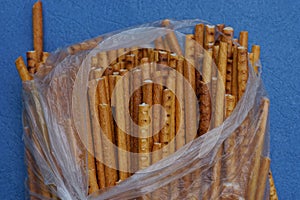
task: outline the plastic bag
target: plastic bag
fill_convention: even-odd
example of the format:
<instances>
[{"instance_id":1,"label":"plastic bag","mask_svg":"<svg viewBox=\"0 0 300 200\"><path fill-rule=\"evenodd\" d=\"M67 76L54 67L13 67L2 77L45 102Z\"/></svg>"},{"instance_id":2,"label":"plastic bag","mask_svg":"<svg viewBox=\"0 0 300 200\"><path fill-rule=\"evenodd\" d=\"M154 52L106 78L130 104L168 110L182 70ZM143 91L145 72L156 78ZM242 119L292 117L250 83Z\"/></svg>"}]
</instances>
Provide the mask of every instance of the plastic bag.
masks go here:
<instances>
[{"instance_id":1,"label":"plastic bag","mask_svg":"<svg viewBox=\"0 0 300 200\"><path fill-rule=\"evenodd\" d=\"M23 115L24 133L24 140L26 148L26 160L28 168L28 176L35 176L34 180L27 181L31 197L37 199L100 199L234 199L257 199L258 192L264 199L268 199L268 184L262 176L269 160L268 107L269 103L260 77L256 75L249 62L247 89L230 116L218 127L212 128L205 134L197 137L197 132L186 132L196 139L187 142L180 148L176 148L176 141L183 137L178 134L167 143L169 153L162 148L150 154L148 158L163 155L160 161L143 166L127 168L127 173L133 175L111 187L100 188L100 178L97 167L103 162L107 171L116 168L114 172L120 177L120 171L125 171L119 162L120 156L138 160L149 154L139 154L139 152L122 152L105 134L101 133L103 155L96 155L95 135L91 134L97 127L92 126L93 117L90 113L90 103L98 100L90 99L90 90L97 90L97 82L92 81L100 78L107 69L112 70L113 63L123 59L125 54L131 55L134 50L141 52L152 52L156 47L157 38L166 38L171 34L175 34L182 52L178 51L178 46L170 46L164 50L186 55L185 45L192 44L194 49L204 49L192 39L188 42L186 35L192 33L195 25L201 23L208 24L199 20L186 20L182 21L171 21L168 26L162 27L160 21L104 35L91 40L56 51L48 59L45 65L40 68L33 81L23 82L23 96L24 110ZM177 96L176 89L168 85L168 81L162 82L164 88L169 88L178 100L192 98L188 101L195 102L199 100L192 87L182 74L170 67L159 64L155 69L162 72L167 71L167 76L174 72L175 77L181 77L184 84L185 96ZM135 76L133 69L127 72L124 79L117 83L113 92L109 92L115 97L110 99L111 107L115 123L124 131L128 130L118 118L117 103L120 99L117 88L122 86L125 81L133 82ZM194 66L199 73L203 74L203 64L198 63L206 54L206 50L198 50L201 52L191 57L185 56L184 62ZM130 130L140 130L127 133L137 137L142 133L141 129L147 126L141 128L132 120ZM198 128L201 117L198 112L200 106L196 103L195 107L197 115L192 119ZM107 52L110 67L101 60L100 52ZM122 119L131 120L130 113L125 109ZM97 183L98 191L90 193L96 189L91 189L93 181ZM130 96L141 86L147 84L143 82L132 90ZM139 67L145 75L147 69L142 63ZM133 101L125 97L125 108ZM111 157L117 158L114 164L107 162ZM95 66L95 57L102 66ZM187 131L196 129L192 127L183 127ZM215 40L223 34L216 32ZM187 117L187 110L181 109L182 113ZM218 72L217 66L213 63L211 66ZM92 174L96 174L96 180L91 180ZM156 72L151 71L150 79ZM175 153L171 151L171 147L176 149ZM211 95L211 101L217 98ZM165 121L160 128L164 129ZM150 61L149 66L155 65ZM94 162L91 167L90 159ZM163 112L169 112L166 108Z\"/></svg>"}]
</instances>

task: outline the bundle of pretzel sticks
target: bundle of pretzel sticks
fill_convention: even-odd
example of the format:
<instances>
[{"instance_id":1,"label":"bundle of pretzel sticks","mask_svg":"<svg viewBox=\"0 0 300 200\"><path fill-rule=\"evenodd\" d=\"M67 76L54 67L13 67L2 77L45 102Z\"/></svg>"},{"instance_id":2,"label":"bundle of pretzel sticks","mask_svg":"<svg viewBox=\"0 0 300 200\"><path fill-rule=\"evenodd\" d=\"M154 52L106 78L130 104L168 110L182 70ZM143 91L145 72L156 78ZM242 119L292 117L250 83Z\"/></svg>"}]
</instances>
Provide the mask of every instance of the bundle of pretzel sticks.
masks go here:
<instances>
[{"instance_id":1,"label":"bundle of pretzel sticks","mask_svg":"<svg viewBox=\"0 0 300 200\"><path fill-rule=\"evenodd\" d=\"M202 23L196 23L193 34L184 35L184 43L180 42L170 20L163 20L159 26L169 30L166 34L155 39L151 48L135 46L93 53L86 67L89 67L87 95L87 115L81 116L86 122L86 141L82 141L79 132L70 117L64 121L63 126L68 142L66 155L71 155L70 161L80 168L77 172L87 179L82 182L82 193L88 195L103 189L119 185L135 173L171 156L179 150L214 129L220 127L233 112L246 91L249 74L254 71L259 77L259 46L253 45L250 53L248 53L248 33L242 30L238 39L234 39L234 29L221 24L215 26ZM245 119L234 132L221 143L210 166L204 169L198 168L178 179L155 189L138 197L131 191L133 198L148 199L236 199L240 197L248 199L264 199L270 160L263 152L265 148L266 127L269 101L263 97L259 106L250 110ZM54 146L52 128L48 122L42 98L32 77L44 77L56 67L46 63L49 53L43 52L42 4L39 0L33 7L33 25L34 51L27 52L27 68L21 56L15 62L22 80L25 97L24 125L25 135L26 157L28 168L28 183L31 199L67 199L68 195L64 196L59 189L57 182L51 183L42 165L52 166L58 179L70 190L69 185L70 179L59 157L52 153ZM64 83L52 95L57 102L57 108L53 112L57 117L68 112L68 106L58 106L66 105L76 78L74 74L68 74L52 80L58 85ZM92 51L107 38L102 36L85 42L68 47L66 51L69 56L77 56ZM270 191L270 199L277 199L275 188ZM79 69L82 64L75 63ZM73 178L74 174L69 175Z\"/></svg>"}]
</instances>

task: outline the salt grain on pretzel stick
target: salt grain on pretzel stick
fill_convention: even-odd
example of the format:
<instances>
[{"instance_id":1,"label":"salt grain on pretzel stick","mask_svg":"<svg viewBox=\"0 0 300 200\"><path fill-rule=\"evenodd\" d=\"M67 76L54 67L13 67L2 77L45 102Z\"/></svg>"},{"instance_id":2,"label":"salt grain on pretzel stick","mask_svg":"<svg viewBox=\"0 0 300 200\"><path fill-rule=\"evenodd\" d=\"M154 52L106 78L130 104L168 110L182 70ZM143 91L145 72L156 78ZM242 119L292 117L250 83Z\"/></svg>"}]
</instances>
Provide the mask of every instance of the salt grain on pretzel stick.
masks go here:
<instances>
[{"instance_id":1,"label":"salt grain on pretzel stick","mask_svg":"<svg viewBox=\"0 0 300 200\"><path fill-rule=\"evenodd\" d=\"M258 126L256 130L256 134L254 139L256 146L254 150L251 166L250 171L251 171L249 179L248 184L246 195L246 199L253 200L257 199L255 197L257 188L257 184L260 166L260 161L261 155L263 151L265 136L267 124L269 107L269 100L265 98L264 98L262 102L262 108L261 113L258 120Z\"/></svg>"},{"instance_id":2,"label":"salt grain on pretzel stick","mask_svg":"<svg viewBox=\"0 0 300 200\"><path fill-rule=\"evenodd\" d=\"M96 160L102 157L102 146L101 139L97 138L101 135L97 136L100 132L100 128L98 118L98 111L97 107L98 103L97 86L97 80L91 80L89 83L88 90L88 94L89 110L91 126L91 134L89 134L88 140L88 144L92 150L93 152L88 152L88 164L89 186L89 194L90 194L96 191L100 188L104 188L105 186L105 182L104 177L101 177L101 175L104 175L104 167L98 160L96 164L95 165L94 153L95 153ZM97 170L97 175L96 176L96 168ZM97 176L98 175L98 182L97 180Z\"/></svg>"},{"instance_id":3,"label":"salt grain on pretzel stick","mask_svg":"<svg viewBox=\"0 0 300 200\"><path fill-rule=\"evenodd\" d=\"M99 104L98 109L99 107L99 118L102 134L102 138L106 136L106 140L102 139L103 143L103 155L105 164L105 177L106 187L114 186L118 180L118 177L116 169L116 157L112 144L112 139L113 134L111 129L110 114L110 109L108 104Z\"/></svg>"},{"instance_id":4,"label":"salt grain on pretzel stick","mask_svg":"<svg viewBox=\"0 0 300 200\"><path fill-rule=\"evenodd\" d=\"M33 42L34 50L36 51L37 55L37 60L38 64L40 62L42 58L43 46L43 18L42 7L42 3L41 1L37 1L34 5L32 9L32 16L33 34Z\"/></svg>"},{"instance_id":5,"label":"salt grain on pretzel stick","mask_svg":"<svg viewBox=\"0 0 300 200\"><path fill-rule=\"evenodd\" d=\"M119 179L122 181L129 177L128 170L129 172L128 164L127 153L129 150L127 144L127 137L126 133L124 129L126 128L125 112L124 91L123 84L121 76L116 76L116 79L117 85L115 89L116 108L115 113L116 111L116 118L118 127L116 128L117 136L118 154L119 174Z\"/></svg>"},{"instance_id":6,"label":"salt grain on pretzel stick","mask_svg":"<svg viewBox=\"0 0 300 200\"><path fill-rule=\"evenodd\" d=\"M265 157L262 157L261 160L261 165L259 171L259 176L257 184L256 183L257 187L255 198L257 200L263 200L264 198L265 191L267 184L268 175L270 168L270 159Z\"/></svg>"},{"instance_id":7,"label":"salt grain on pretzel stick","mask_svg":"<svg viewBox=\"0 0 300 200\"><path fill-rule=\"evenodd\" d=\"M33 79L33 78L29 73L22 57L21 56L17 58L15 62L16 67L18 71L20 77L22 81L28 81Z\"/></svg>"}]
</instances>

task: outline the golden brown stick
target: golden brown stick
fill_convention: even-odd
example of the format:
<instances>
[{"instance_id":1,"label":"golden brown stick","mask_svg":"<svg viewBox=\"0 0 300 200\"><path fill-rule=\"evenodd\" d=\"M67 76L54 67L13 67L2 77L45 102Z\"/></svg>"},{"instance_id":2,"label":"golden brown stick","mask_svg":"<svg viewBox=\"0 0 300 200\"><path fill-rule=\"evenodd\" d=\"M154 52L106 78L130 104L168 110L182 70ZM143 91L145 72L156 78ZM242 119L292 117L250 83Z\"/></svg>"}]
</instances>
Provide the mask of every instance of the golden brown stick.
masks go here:
<instances>
[{"instance_id":1,"label":"golden brown stick","mask_svg":"<svg viewBox=\"0 0 300 200\"><path fill-rule=\"evenodd\" d=\"M151 79L151 69L149 61L149 58L142 58L141 61L141 67L143 76L143 80L147 80Z\"/></svg>"},{"instance_id":2,"label":"golden brown stick","mask_svg":"<svg viewBox=\"0 0 300 200\"><path fill-rule=\"evenodd\" d=\"M152 121L153 129L153 133L152 131L153 137L153 142L156 143L154 142L158 143L160 140L159 141L160 134L159 134L161 127L161 111L160 107L157 106L162 104L162 103L163 79L160 71L158 71L154 74L153 78L154 82L153 89L153 105L157 105L153 108L153 123Z\"/></svg>"},{"instance_id":3,"label":"golden brown stick","mask_svg":"<svg viewBox=\"0 0 300 200\"><path fill-rule=\"evenodd\" d=\"M268 158L262 157L261 160L261 165L259 171L259 178L257 183L257 187L255 199L258 200L263 200L264 198L265 191L267 183L266 181L267 181L270 168L270 159Z\"/></svg>"},{"instance_id":4,"label":"golden brown stick","mask_svg":"<svg viewBox=\"0 0 300 200\"><path fill-rule=\"evenodd\" d=\"M171 91L169 92L168 93L168 102L169 100L168 108L166 108L170 110L170 121L169 128L170 126L169 144L169 153L171 154L175 152L175 140L176 142L175 135L176 135L175 130L175 104L176 98L175 100L176 84L175 80L176 78L176 74L175 70L171 70L170 72L169 70L169 75L167 78L166 83L166 87Z\"/></svg>"},{"instance_id":5,"label":"golden brown stick","mask_svg":"<svg viewBox=\"0 0 300 200\"><path fill-rule=\"evenodd\" d=\"M270 189L270 200L278 200L278 198L276 190L274 181L271 171L269 171L269 175Z\"/></svg>"},{"instance_id":6,"label":"golden brown stick","mask_svg":"<svg viewBox=\"0 0 300 200\"><path fill-rule=\"evenodd\" d=\"M176 70L176 66L178 58L177 54L175 53L170 53L169 58L169 67Z\"/></svg>"},{"instance_id":7,"label":"golden brown stick","mask_svg":"<svg viewBox=\"0 0 300 200\"><path fill-rule=\"evenodd\" d=\"M117 51L118 59L117 57L118 62L124 62L125 60L125 55L126 51L125 48L119 48Z\"/></svg>"},{"instance_id":8,"label":"golden brown stick","mask_svg":"<svg viewBox=\"0 0 300 200\"><path fill-rule=\"evenodd\" d=\"M37 55L37 60L38 64L42 59L43 45L43 18L42 7L42 3L41 1L37 1L33 6L32 11L32 16L33 34L33 42L34 50L36 51Z\"/></svg>"},{"instance_id":9,"label":"golden brown stick","mask_svg":"<svg viewBox=\"0 0 300 200\"><path fill-rule=\"evenodd\" d=\"M99 119L102 132L102 137L106 137L108 141L103 142L103 146L104 152L103 150L104 156L103 154L105 165L105 177L106 187L113 186L115 185L118 180L118 177L116 169L116 158L114 150L112 144L113 134L111 129L110 114L110 109L108 104L99 104Z\"/></svg>"},{"instance_id":10,"label":"golden brown stick","mask_svg":"<svg viewBox=\"0 0 300 200\"><path fill-rule=\"evenodd\" d=\"M231 94L236 97L237 103L238 101L238 55L237 48L235 45L233 48L233 56L232 71L232 75Z\"/></svg>"},{"instance_id":11,"label":"golden brown stick","mask_svg":"<svg viewBox=\"0 0 300 200\"><path fill-rule=\"evenodd\" d=\"M219 53L219 45L215 45L214 47L213 45L213 54L212 56L213 60L212 73L212 77L217 77L217 68Z\"/></svg>"},{"instance_id":12,"label":"golden brown stick","mask_svg":"<svg viewBox=\"0 0 300 200\"><path fill-rule=\"evenodd\" d=\"M16 67L18 71L20 77L22 81L28 81L33 79L33 78L29 73L24 62L23 58L21 56L17 58L15 62Z\"/></svg>"},{"instance_id":13,"label":"golden brown stick","mask_svg":"<svg viewBox=\"0 0 300 200\"><path fill-rule=\"evenodd\" d=\"M138 125L139 108L139 104L143 103L142 102L142 91L141 87L142 83L141 81L142 79L142 73L140 69L135 69L133 72L133 88L137 89L133 92L132 99L132 106L133 104L132 111L132 119L135 124ZM138 153L138 138L137 140L138 132L138 128L137 126L133 126L133 130L132 130L135 137L132 138L131 145L131 151L135 153ZM134 171L136 171L138 167L138 160L135 159L135 157L131 160L132 166Z\"/></svg>"},{"instance_id":14,"label":"golden brown stick","mask_svg":"<svg viewBox=\"0 0 300 200\"><path fill-rule=\"evenodd\" d=\"M81 51L90 50L96 47L99 43L99 42L103 40L103 37L102 36L98 36L100 37L93 38L89 40L87 40L83 42L69 46L67 50L69 54L73 55Z\"/></svg>"},{"instance_id":15,"label":"golden brown stick","mask_svg":"<svg viewBox=\"0 0 300 200\"><path fill-rule=\"evenodd\" d=\"M41 61L42 63L46 63L46 61L50 55L50 53L48 52L43 52L42 55L42 60ZM37 70L38 70L38 69L37 68Z\"/></svg>"},{"instance_id":16,"label":"golden brown stick","mask_svg":"<svg viewBox=\"0 0 300 200\"><path fill-rule=\"evenodd\" d=\"M91 152L88 152L88 164L89 186L89 194L90 194L98 190L100 185L100 189L105 187L105 181L101 175L104 175L104 169L103 165L101 166L102 163L100 163L102 156L102 146L101 139L98 138L98 134L100 133L100 128L98 118L98 111L97 106L98 102L97 89L97 80L93 80L89 82L88 91L89 112L90 116L91 130L91 134L88 135L88 145L90 149ZM96 161L98 165L96 167L94 155L96 159L100 159L100 161ZM98 174L98 182L97 180L97 176ZM96 168L97 169L97 175L96 173Z\"/></svg>"},{"instance_id":17,"label":"golden brown stick","mask_svg":"<svg viewBox=\"0 0 300 200\"><path fill-rule=\"evenodd\" d=\"M185 145L185 129L184 110L185 110L184 105L184 94L183 69L184 61L182 57L179 57L176 68L177 69L176 80L176 96L177 100L175 103L175 116L176 121L175 123L176 129L175 127L177 137L176 140L176 148L177 150L181 148L181 147Z\"/></svg>"},{"instance_id":18,"label":"golden brown stick","mask_svg":"<svg viewBox=\"0 0 300 200\"><path fill-rule=\"evenodd\" d=\"M143 102L150 106L150 108L153 104L153 97L152 99L153 93L153 84L152 80L145 80L143 83L142 92L143 90ZM152 134L152 126L150 126L149 133L151 137L149 143L150 141L150 146L152 150L153 143ZM153 118L151 109L150 111L149 109L149 113L148 113L152 123Z\"/></svg>"},{"instance_id":19,"label":"golden brown stick","mask_svg":"<svg viewBox=\"0 0 300 200\"><path fill-rule=\"evenodd\" d=\"M222 37L222 41L227 43L227 59L226 76L226 87L225 85L226 92L227 94L231 94L233 92L231 91L232 85L232 42L234 32L233 28L229 27L227 27L223 29L223 32L224 36Z\"/></svg>"},{"instance_id":20,"label":"golden brown stick","mask_svg":"<svg viewBox=\"0 0 300 200\"><path fill-rule=\"evenodd\" d=\"M129 150L127 144L127 137L126 133L124 129L126 128L125 111L124 92L123 83L121 77L122 76L116 76L116 81L118 85L117 86L115 90L116 108L115 113L116 111L116 116L117 124L118 126L116 131L117 131L118 158L119 170L119 179L122 181L129 177L128 170L129 172L128 164L127 153Z\"/></svg>"},{"instance_id":21,"label":"golden brown stick","mask_svg":"<svg viewBox=\"0 0 300 200\"><path fill-rule=\"evenodd\" d=\"M246 48L242 47L238 47L237 50L237 54L238 62L237 60L238 78L238 101L242 97L246 89L248 77L248 61L247 57L248 53Z\"/></svg>"},{"instance_id":22,"label":"golden brown stick","mask_svg":"<svg viewBox=\"0 0 300 200\"><path fill-rule=\"evenodd\" d=\"M113 98L113 92L115 87L116 81L116 79L117 75L110 75L108 76L109 90L109 99L111 99L111 105L113 108L116 104L115 101L115 98Z\"/></svg>"},{"instance_id":23,"label":"golden brown stick","mask_svg":"<svg viewBox=\"0 0 300 200\"><path fill-rule=\"evenodd\" d=\"M35 51L28 51L27 53L26 51L27 64L27 68L29 72L29 73L33 74L37 72L38 58L37 52Z\"/></svg>"},{"instance_id":24,"label":"golden brown stick","mask_svg":"<svg viewBox=\"0 0 300 200\"><path fill-rule=\"evenodd\" d=\"M152 154L152 162L153 164L157 162L162 159L162 155L161 151L162 145L161 143L156 143L156 141L153 145ZM160 195L161 195L161 191L162 190L159 189L155 190L152 194L152 200L161 200Z\"/></svg>"},{"instance_id":25,"label":"golden brown stick","mask_svg":"<svg viewBox=\"0 0 300 200\"><path fill-rule=\"evenodd\" d=\"M252 65L254 68L254 70L257 74L259 71L257 63L259 61L260 57L260 46L258 45L253 45L252 47L253 59Z\"/></svg>"},{"instance_id":26,"label":"golden brown stick","mask_svg":"<svg viewBox=\"0 0 300 200\"><path fill-rule=\"evenodd\" d=\"M222 80L223 87L225 90L226 82L226 78L227 62L227 48L228 46L226 42L222 42L221 40L220 45L220 46L218 58L218 79Z\"/></svg>"},{"instance_id":27,"label":"golden brown stick","mask_svg":"<svg viewBox=\"0 0 300 200\"><path fill-rule=\"evenodd\" d=\"M167 33L165 37L166 37L167 44L171 52L173 52L177 54L178 55L182 55L181 47L180 46L177 39L175 32L170 30L171 31ZM171 28L170 27L170 20L166 19L162 21L162 26L165 27ZM167 48L166 50L168 50ZM166 48L166 45L165 46Z\"/></svg>"},{"instance_id":28,"label":"golden brown stick","mask_svg":"<svg viewBox=\"0 0 300 200\"><path fill-rule=\"evenodd\" d=\"M215 26L213 25L206 25L205 28L204 46L205 49L208 49L210 45L210 44L214 44L215 42Z\"/></svg>"},{"instance_id":29,"label":"golden brown stick","mask_svg":"<svg viewBox=\"0 0 300 200\"><path fill-rule=\"evenodd\" d=\"M103 76L104 82L104 87L106 91L106 95L107 103L108 104L110 105L110 101L111 101L110 97L109 93L110 95L109 88L109 83L108 76Z\"/></svg>"},{"instance_id":30,"label":"golden brown stick","mask_svg":"<svg viewBox=\"0 0 300 200\"><path fill-rule=\"evenodd\" d=\"M200 85L200 115L199 130L198 135L200 136L207 132L209 130L211 117L211 96L210 91L211 77L212 57L212 49L208 49L204 54L204 60L202 72L203 80Z\"/></svg>"},{"instance_id":31,"label":"golden brown stick","mask_svg":"<svg viewBox=\"0 0 300 200\"><path fill-rule=\"evenodd\" d=\"M203 54L204 38L204 24L197 24L195 27L195 33L194 37L196 42L195 47L195 58L197 58L197 63L202 64L202 60L204 55Z\"/></svg>"},{"instance_id":32,"label":"golden brown stick","mask_svg":"<svg viewBox=\"0 0 300 200\"><path fill-rule=\"evenodd\" d=\"M109 51L108 52L108 61L109 65L113 66L117 61L117 50L111 50Z\"/></svg>"},{"instance_id":33,"label":"golden brown stick","mask_svg":"<svg viewBox=\"0 0 300 200\"><path fill-rule=\"evenodd\" d=\"M135 66L135 55L133 54L128 54L130 55L126 55L125 58L126 59L125 66L128 71L132 70Z\"/></svg>"},{"instance_id":34,"label":"golden brown stick","mask_svg":"<svg viewBox=\"0 0 300 200\"><path fill-rule=\"evenodd\" d=\"M142 169L146 168L151 165L151 161L150 152L151 152L150 139L151 135L150 134L150 118L149 114L150 106L147 104L143 103L139 105L139 114L138 118L139 130L139 138L138 142L139 142L138 146L139 160L139 169Z\"/></svg>"},{"instance_id":35,"label":"golden brown stick","mask_svg":"<svg viewBox=\"0 0 300 200\"><path fill-rule=\"evenodd\" d=\"M197 131L197 124L196 120L197 116L196 105L197 104L194 91L195 93L196 89L195 75L194 60L194 44L193 35L186 35L186 39L185 56L186 59L184 65L185 63L184 70L184 76L186 80L184 87L185 87L185 113L186 119L185 117L186 133L186 143L187 143L193 140L196 135ZM192 91L189 89L192 88Z\"/></svg>"},{"instance_id":36,"label":"golden brown stick","mask_svg":"<svg viewBox=\"0 0 300 200\"><path fill-rule=\"evenodd\" d=\"M162 37L158 37L155 41L155 49L160 50L164 50L165 48L164 47L164 43Z\"/></svg>"},{"instance_id":37,"label":"golden brown stick","mask_svg":"<svg viewBox=\"0 0 300 200\"><path fill-rule=\"evenodd\" d=\"M106 69L109 65L107 54L106 52L101 52L97 54L98 65L103 68Z\"/></svg>"},{"instance_id":38,"label":"golden brown stick","mask_svg":"<svg viewBox=\"0 0 300 200\"><path fill-rule=\"evenodd\" d=\"M239 44L247 49L248 49L248 32L246 31L241 31L239 35Z\"/></svg>"},{"instance_id":39,"label":"golden brown stick","mask_svg":"<svg viewBox=\"0 0 300 200\"><path fill-rule=\"evenodd\" d=\"M269 100L265 98L264 97L262 104L262 109L258 122L258 126L255 138L254 139L256 146L254 147L255 151L253 154L253 160L250 168L251 170L246 194L246 198L250 200L254 200L256 192L257 187L256 183L257 184L260 166L260 160L264 145L265 135L267 124L268 115L269 107Z\"/></svg>"}]
</instances>

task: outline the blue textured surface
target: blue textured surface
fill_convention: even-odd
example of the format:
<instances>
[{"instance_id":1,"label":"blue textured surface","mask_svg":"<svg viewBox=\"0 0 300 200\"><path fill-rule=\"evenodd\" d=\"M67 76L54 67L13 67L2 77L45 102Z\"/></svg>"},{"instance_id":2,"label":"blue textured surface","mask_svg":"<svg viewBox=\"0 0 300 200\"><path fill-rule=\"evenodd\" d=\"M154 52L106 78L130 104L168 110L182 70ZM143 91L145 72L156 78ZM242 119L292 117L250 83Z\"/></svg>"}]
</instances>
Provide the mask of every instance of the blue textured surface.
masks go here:
<instances>
[{"instance_id":1,"label":"blue textured surface","mask_svg":"<svg viewBox=\"0 0 300 200\"><path fill-rule=\"evenodd\" d=\"M300 52L300 17L299 13L300 1L275 1L269 0L235 1L231 0L223 1L211 1L203 2L199 1L165 0L153 2L149 0L143 1L121 1L105 0L99 1L63 0L49 1L44 1L45 50L52 51L59 47L81 41L97 35L130 26L165 18L183 19L200 18L213 23L225 23L234 27L236 32L245 29L249 31L249 39L250 45L254 42L261 45L262 52L261 56L264 69L263 78L271 100L271 147L272 169L275 179L280 199L288 199L292 200L299 199L300 195L299 181L300 177L300 81L300 62L299 58ZM31 16L31 7L35 1L32 0L2 0L0 12L0 64L1 68L0 77L1 82L0 87L0 120L0 199L24 199L24 188L25 168L23 163L24 153L22 140L21 117L21 83L14 65L14 61L20 54L24 56L26 51L32 49Z\"/></svg>"}]
</instances>

